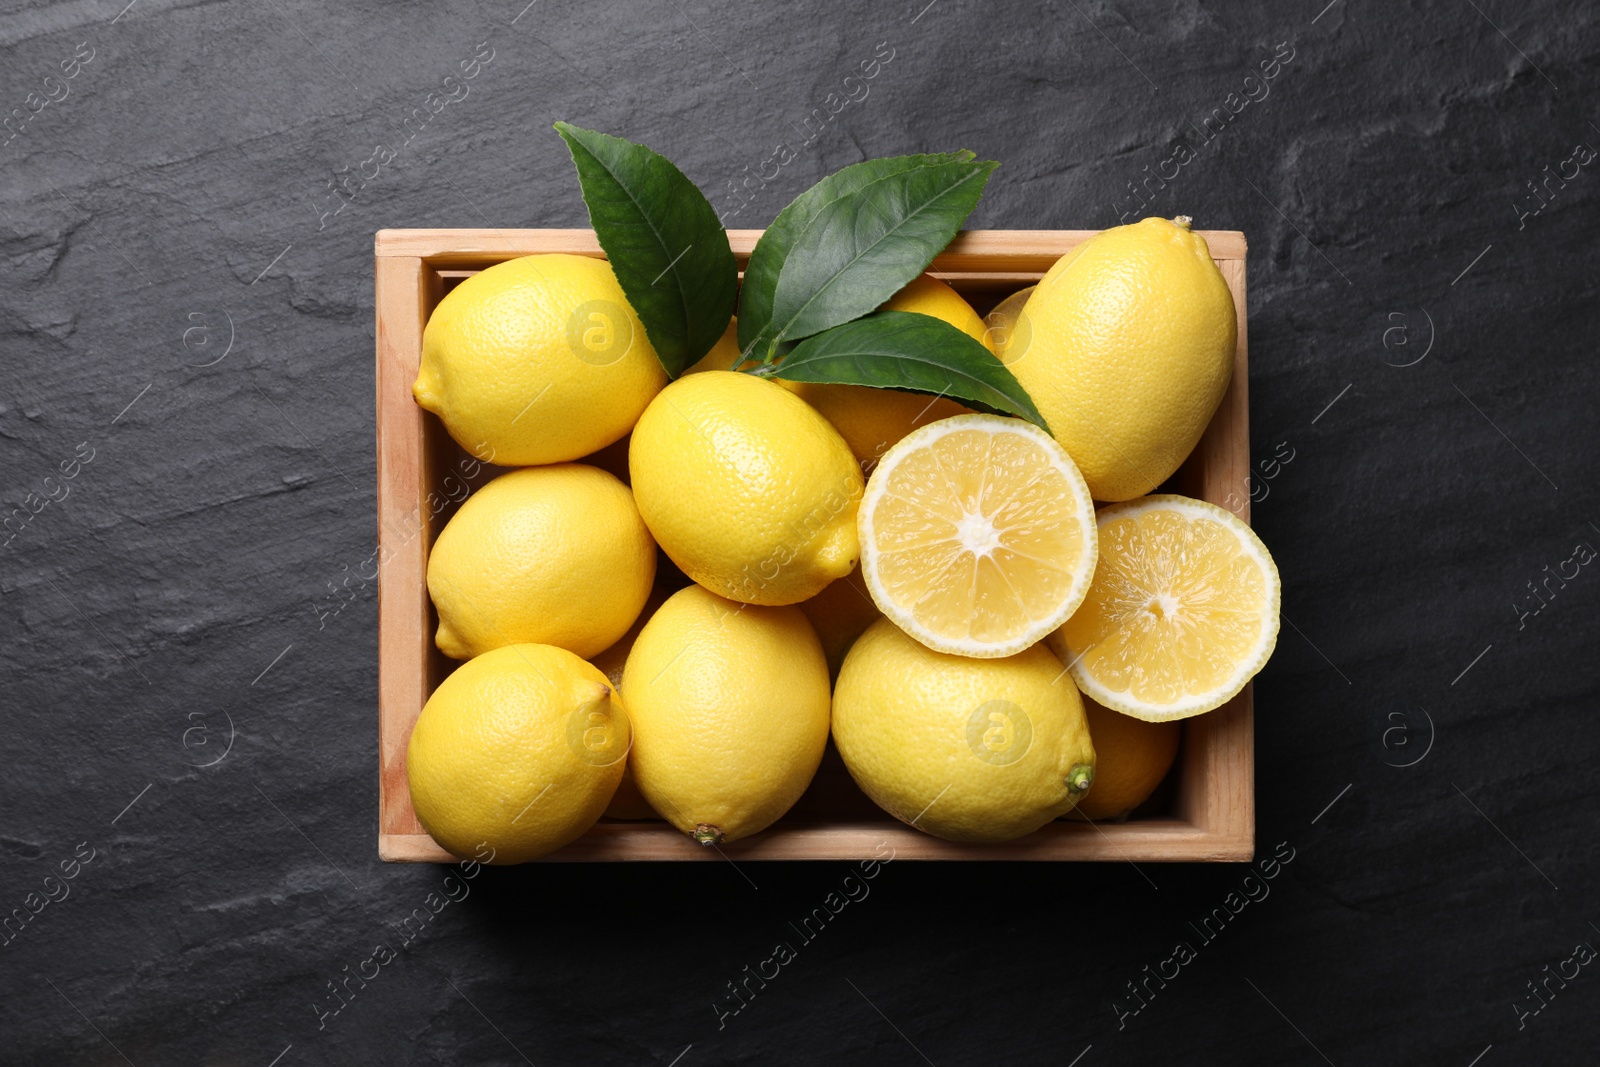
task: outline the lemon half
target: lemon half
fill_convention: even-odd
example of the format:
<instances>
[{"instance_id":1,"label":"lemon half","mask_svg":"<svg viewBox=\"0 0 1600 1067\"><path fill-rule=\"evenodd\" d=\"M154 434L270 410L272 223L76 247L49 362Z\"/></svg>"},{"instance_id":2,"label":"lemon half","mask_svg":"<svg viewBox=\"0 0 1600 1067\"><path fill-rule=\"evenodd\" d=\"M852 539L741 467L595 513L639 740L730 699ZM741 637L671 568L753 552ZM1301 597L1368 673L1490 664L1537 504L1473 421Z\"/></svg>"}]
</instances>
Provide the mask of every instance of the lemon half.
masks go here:
<instances>
[{"instance_id":1,"label":"lemon half","mask_svg":"<svg viewBox=\"0 0 1600 1067\"><path fill-rule=\"evenodd\" d=\"M889 451L871 476L858 515L863 577L878 607L911 636L935 651L982 658L1012 656L1042 639L1066 621L1088 593L1097 557L1097 536L1092 502L1085 481L1066 451L1042 430L1019 419L967 413L917 429Z\"/></svg>"},{"instance_id":2,"label":"lemon half","mask_svg":"<svg viewBox=\"0 0 1600 1067\"><path fill-rule=\"evenodd\" d=\"M1276 567L1263 543L1245 523L1216 504L1163 493L1105 507L1098 513L1100 561L1087 599L1051 642L1084 694L1108 708L1149 721L1179 719L1209 711L1234 697L1268 660L1275 646L1279 627L1280 583Z\"/></svg>"}]
</instances>

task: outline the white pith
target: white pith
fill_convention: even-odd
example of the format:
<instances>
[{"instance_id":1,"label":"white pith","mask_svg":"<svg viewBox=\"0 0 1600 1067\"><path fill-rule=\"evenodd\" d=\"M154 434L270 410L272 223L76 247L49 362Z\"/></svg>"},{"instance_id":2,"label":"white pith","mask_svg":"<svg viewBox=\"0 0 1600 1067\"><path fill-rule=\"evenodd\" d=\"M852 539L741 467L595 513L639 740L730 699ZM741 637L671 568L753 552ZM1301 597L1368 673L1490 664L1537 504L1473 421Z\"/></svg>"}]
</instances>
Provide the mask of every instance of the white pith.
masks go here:
<instances>
[{"instance_id":1,"label":"white pith","mask_svg":"<svg viewBox=\"0 0 1600 1067\"><path fill-rule=\"evenodd\" d=\"M991 555L996 547L1001 543L998 531L990 518L980 512L969 512L957 523L957 532L963 548L977 556L984 557Z\"/></svg>"}]
</instances>

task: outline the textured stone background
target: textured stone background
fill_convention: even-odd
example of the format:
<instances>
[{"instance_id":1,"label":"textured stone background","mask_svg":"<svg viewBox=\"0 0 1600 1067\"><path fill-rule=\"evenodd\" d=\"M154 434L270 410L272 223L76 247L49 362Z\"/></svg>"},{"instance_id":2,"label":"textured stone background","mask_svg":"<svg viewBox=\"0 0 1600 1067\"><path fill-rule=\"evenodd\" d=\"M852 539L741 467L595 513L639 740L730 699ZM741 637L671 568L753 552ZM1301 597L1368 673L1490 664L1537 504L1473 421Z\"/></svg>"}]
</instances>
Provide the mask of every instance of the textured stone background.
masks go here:
<instances>
[{"instance_id":1,"label":"textured stone background","mask_svg":"<svg viewBox=\"0 0 1600 1067\"><path fill-rule=\"evenodd\" d=\"M1595 820L1597 566L1588 565L1537 612L1527 586L1600 537L1595 489L1600 160L1581 168L1536 215L1528 183L1599 140L1600 16L1591 4L1340 0L1248 5L1110 2L719 5L700 0L435 4L71 0L0 5L0 108L15 109L0 157L0 456L6 509L58 496L0 538L5 773L0 776L0 910L20 907L75 850L94 857L0 953L0 1062L37 1064L608 1063L1113 1064L1594 1063L1600 967L1586 966L1535 1015L1526 983L1600 937ZM1254 454L1294 456L1259 480L1254 521L1281 564L1289 624L1257 688L1260 853L1286 841L1293 863L1136 1016L1126 989L1242 882L1242 867L891 865L742 1012L719 1023L713 1004L849 871L829 865L729 865L547 866L485 873L336 1016L327 989L442 883L445 868L384 866L375 859L375 589L319 619L321 599L374 551L372 231L386 226L581 226L585 216L554 118L647 140L728 206L727 182L769 154L882 41L893 60L731 224L758 226L825 172L868 156L967 147L1003 162L973 226L1101 228L1131 208L1128 189L1285 42L1294 58L1149 208L1248 233ZM350 175L481 41L494 51L480 75L339 213L330 182Z\"/></svg>"}]
</instances>

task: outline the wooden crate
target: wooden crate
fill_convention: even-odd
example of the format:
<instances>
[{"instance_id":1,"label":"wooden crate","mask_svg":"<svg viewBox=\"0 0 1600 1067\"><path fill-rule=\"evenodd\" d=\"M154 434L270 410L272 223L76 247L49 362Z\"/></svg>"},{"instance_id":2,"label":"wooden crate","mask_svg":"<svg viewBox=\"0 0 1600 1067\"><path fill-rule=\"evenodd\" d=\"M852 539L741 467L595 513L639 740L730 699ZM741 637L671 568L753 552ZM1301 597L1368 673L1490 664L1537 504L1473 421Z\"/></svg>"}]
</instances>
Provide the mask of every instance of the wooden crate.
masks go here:
<instances>
[{"instance_id":1,"label":"wooden crate","mask_svg":"<svg viewBox=\"0 0 1600 1067\"><path fill-rule=\"evenodd\" d=\"M436 619L424 584L429 546L454 509L436 489L466 456L436 419L412 400L424 324L447 288L489 265L528 254L562 252L601 257L601 248L590 230L387 230L375 235L378 524L382 563L379 602L379 855L386 861L448 862L453 859L424 832L410 804L404 757L412 726L429 695L455 665L435 649ZM1253 857L1255 824L1251 687L1216 711L1186 721L1178 762L1165 789L1167 813L1102 826L1060 820L1019 841L990 845L955 844L930 837L887 816L856 789L832 748L807 793L791 812L767 831L717 850L701 847L664 822L600 822L576 842L545 858L558 861L681 860L842 860L874 857L885 842L899 859L979 860L1246 861ZM1202 231L1235 299L1239 337L1232 383L1199 446L1166 488L1217 503L1248 519L1249 434L1247 413L1245 239L1238 231ZM1012 292L1037 282L1057 259L1096 231L970 231L960 234L930 268L983 310ZM745 229L728 233L741 267L761 233Z\"/></svg>"}]
</instances>

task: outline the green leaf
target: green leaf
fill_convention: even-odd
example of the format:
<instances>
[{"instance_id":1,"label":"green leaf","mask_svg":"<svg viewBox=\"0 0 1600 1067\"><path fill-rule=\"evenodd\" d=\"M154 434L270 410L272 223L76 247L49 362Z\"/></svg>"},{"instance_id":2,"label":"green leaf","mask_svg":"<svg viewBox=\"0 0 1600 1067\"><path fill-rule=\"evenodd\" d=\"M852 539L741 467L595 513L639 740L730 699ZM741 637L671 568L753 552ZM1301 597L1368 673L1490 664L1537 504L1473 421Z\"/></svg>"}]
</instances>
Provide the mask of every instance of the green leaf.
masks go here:
<instances>
[{"instance_id":1,"label":"green leaf","mask_svg":"<svg viewBox=\"0 0 1600 1067\"><path fill-rule=\"evenodd\" d=\"M795 347L779 363L761 368L760 374L792 381L890 388L947 397L981 410L1023 418L1051 432L1030 397L1006 366L978 341L943 320L911 312L883 311L821 332Z\"/></svg>"},{"instance_id":2,"label":"green leaf","mask_svg":"<svg viewBox=\"0 0 1600 1067\"><path fill-rule=\"evenodd\" d=\"M882 178L826 204L799 237L784 263L774 292L771 331L774 343L797 340L872 312L922 272L955 235L981 195L995 162L953 162L913 169Z\"/></svg>"},{"instance_id":3,"label":"green leaf","mask_svg":"<svg viewBox=\"0 0 1600 1067\"><path fill-rule=\"evenodd\" d=\"M766 355L772 339L768 329L772 316L773 297L784 262L801 234L823 208L833 201L885 177L922 167L954 162L966 162L976 158L972 152L963 150L955 153L912 155L869 160L846 167L822 179L797 197L780 212L759 240L747 264L739 304L738 341L742 351Z\"/></svg>"},{"instance_id":4,"label":"green leaf","mask_svg":"<svg viewBox=\"0 0 1600 1067\"><path fill-rule=\"evenodd\" d=\"M737 267L725 231L712 206L694 184L667 159L644 146L558 121L554 127L569 146L593 227L628 300L642 322L649 339L669 377L676 377L707 353L725 332L734 308L738 288Z\"/></svg>"}]
</instances>

